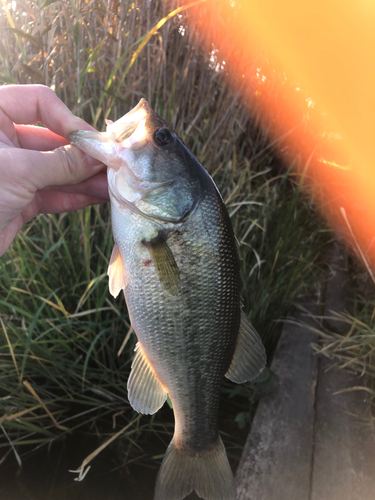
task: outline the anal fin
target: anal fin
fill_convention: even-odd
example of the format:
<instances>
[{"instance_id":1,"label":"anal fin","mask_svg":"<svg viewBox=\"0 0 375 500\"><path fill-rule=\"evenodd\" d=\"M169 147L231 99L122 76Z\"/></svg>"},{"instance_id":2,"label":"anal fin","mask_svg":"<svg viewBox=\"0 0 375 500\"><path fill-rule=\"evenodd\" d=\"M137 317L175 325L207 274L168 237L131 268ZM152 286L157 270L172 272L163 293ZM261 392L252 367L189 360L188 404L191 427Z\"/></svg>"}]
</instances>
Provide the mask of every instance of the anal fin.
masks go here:
<instances>
[{"instance_id":1,"label":"anal fin","mask_svg":"<svg viewBox=\"0 0 375 500\"><path fill-rule=\"evenodd\" d=\"M109 290L112 296L116 298L122 289L124 289L127 283L124 267L121 255L117 243L115 243L111 256L108 268L107 274L109 277Z\"/></svg>"},{"instance_id":2,"label":"anal fin","mask_svg":"<svg viewBox=\"0 0 375 500\"><path fill-rule=\"evenodd\" d=\"M264 368L266 363L266 352L259 335L251 324L243 311L241 311L241 322L235 350L231 364L225 376L232 381L236 383L243 383L255 379L261 372Z\"/></svg>"},{"instance_id":3,"label":"anal fin","mask_svg":"<svg viewBox=\"0 0 375 500\"><path fill-rule=\"evenodd\" d=\"M140 344L138 342L135 349L136 354L131 367L131 372L127 384L129 401L132 407L137 411L144 414L153 414L161 408L166 400L167 396L167 392L165 388L158 379L153 369L145 355Z\"/></svg>"}]
</instances>

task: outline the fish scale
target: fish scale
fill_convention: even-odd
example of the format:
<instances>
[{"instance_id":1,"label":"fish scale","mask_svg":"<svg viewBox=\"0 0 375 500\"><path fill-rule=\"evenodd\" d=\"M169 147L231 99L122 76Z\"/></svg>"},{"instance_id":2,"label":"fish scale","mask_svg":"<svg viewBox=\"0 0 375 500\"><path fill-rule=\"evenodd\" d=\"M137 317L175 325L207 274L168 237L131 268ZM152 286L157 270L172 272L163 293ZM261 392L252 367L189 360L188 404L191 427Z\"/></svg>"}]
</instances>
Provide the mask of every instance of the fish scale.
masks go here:
<instances>
[{"instance_id":1,"label":"fish scale","mask_svg":"<svg viewBox=\"0 0 375 500\"><path fill-rule=\"evenodd\" d=\"M224 375L234 382L241 383L256 377L265 365L265 352L259 336L242 312L240 292L240 266L234 234L226 207L212 179L165 121L153 112L143 98L136 107L115 123L109 123L106 133L78 131L71 134L70 140L84 151L107 164L112 224L115 245L108 270L110 292L116 297L123 289L132 325L138 339L128 383L128 399L136 411L148 414L155 413L164 403L168 393L172 402L175 419L174 436L167 450L157 478L155 500L181 500L193 490L205 500L236 500L234 479L218 429L218 414L220 387Z\"/></svg>"}]
</instances>

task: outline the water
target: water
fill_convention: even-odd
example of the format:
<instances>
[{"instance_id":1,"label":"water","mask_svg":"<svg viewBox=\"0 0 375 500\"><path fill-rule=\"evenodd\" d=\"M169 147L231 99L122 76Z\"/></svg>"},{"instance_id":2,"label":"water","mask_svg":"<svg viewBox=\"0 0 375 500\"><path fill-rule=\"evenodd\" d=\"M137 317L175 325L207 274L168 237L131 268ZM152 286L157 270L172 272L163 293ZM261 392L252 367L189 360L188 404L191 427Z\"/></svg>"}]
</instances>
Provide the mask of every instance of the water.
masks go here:
<instances>
[{"instance_id":1,"label":"water","mask_svg":"<svg viewBox=\"0 0 375 500\"><path fill-rule=\"evenodd\" d=\"M143 466L139 463L135 464L121 465L117 453L113 453L113 449L105 450L90 463L91 468L83 481L78 482L73 480L79 475L68 472L78 468L84 458L94 450L100 443L95 439L85 439L75 436L70 436L66 439L57 441L48 448L44 447L22 458L22 468L20 469L15 459L9 458L0 466L0 500L7 500L152 500L157 471L157 467Z\"/></svg>"},{"instance_id":2,"label":"water","mask_svg":"<svg viewBox=\"0 0 375 500\"><path fill-rule=\"evenodd\" d=\"M77 469L85 458L97 448L104 441L93 434L75 432L71 435L67 435L36 451L27 453L25 448L18 449L22 460L22 468L19 467L12 453L0 466L0 500L153 500L156 478L162 458L171 437L170 433L161 432L159 428L133 444L127 439L119 439L105 449L90 462L91 468L85 478L80 482L73 480L79 476L70 472ZM222 401L219 426L233 471L236 470L249 428L249 424L240 429L235 420L239 411L250 410L249 399L236 395L232 398ZM197 500L199 496L192 494L185 500Z\"/></svg>"}]
</instances>

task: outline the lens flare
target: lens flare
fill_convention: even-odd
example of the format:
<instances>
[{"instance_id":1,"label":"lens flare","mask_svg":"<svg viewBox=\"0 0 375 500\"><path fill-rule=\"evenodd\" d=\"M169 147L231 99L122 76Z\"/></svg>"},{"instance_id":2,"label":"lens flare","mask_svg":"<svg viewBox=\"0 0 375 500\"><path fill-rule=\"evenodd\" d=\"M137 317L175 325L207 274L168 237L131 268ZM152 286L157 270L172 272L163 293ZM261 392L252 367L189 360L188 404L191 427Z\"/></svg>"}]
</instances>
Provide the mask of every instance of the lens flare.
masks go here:
<instances>
[{"instance_id":1,"label":"lens flare","mask_svg":"<svg viewBox=\"0 0 375 500\"><path fill-rule=\"evenodd\" d=\"M234 2L219 0L194 8L192 16L202 34L208 33L209 42L219 51L232 84L239 89L250 104L256 99L267 122L267 128L276 138L287 133L288 137L283 143L284 148L303 159L299 174L313 185L313 194L320 203L322 210L337 230L346 236L356 250L375 267L375 90L375 67L373 60L375 49L375 2L344 0L297 2L293 0L253 0ZM268 73L255 62L260 53L268 65ZM284 75L284 79L275 79L274 88L269 85L273 74ZM208 21L213 28L208 30Z\"/></svg>"}]
</instances>

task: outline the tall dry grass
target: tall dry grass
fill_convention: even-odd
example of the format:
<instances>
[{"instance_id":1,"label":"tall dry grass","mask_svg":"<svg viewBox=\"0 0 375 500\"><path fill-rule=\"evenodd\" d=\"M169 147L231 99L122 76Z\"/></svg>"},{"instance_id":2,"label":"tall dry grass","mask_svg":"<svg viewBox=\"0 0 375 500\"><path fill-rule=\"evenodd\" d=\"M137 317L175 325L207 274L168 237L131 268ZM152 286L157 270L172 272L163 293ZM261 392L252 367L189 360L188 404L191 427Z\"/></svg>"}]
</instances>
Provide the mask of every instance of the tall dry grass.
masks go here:
<instances>
[{"instance_id":1,"label":"tall dry grass","mask_svg":"<svg viewBox=\"0 0 375 500\"><path fill-rule=\"evenodd\" d=\"M144 95L153 108L170 122L190 148L211 172L232 157L244 134L255 129L257 109L251 117L248 110L241 104L240 91L227 86L225 71L214 50L202 51L202 36L193 25L189 25L189 8L175 15L158 30L129 69L132 56L144 37L159 20L189 2L163 1L54 2L44 8L40 8L40 2L16 1L16 8L0 12L0 30L7 35L0 40L1 63L0 68L0 80L4 83L38 83L52 87L60 98L78 115L99 128L104 128L104 118L117 119L136 104ZM256 152L266 145L265 136L258 128L253 138L253 148Z\"/></svg>"}]
</instances>

